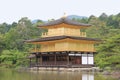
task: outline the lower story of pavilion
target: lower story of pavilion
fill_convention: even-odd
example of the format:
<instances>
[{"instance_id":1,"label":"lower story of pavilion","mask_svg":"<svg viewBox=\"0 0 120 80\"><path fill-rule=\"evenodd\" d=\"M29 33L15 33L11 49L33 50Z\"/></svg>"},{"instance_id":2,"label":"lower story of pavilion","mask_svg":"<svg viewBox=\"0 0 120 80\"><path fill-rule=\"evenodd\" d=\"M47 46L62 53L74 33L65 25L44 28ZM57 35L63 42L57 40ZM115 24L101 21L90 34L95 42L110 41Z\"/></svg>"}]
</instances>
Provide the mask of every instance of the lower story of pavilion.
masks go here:
<instances>
[{"instance_id":1,"label":"lower story of pavilion","mask_svg":"<svg viewBox=\"0 0 120 80\"><path fill-rule=\"evenodd\" d=\"M36 52L32 53L29 57L30 61L30 67L69 67L73 68L71 67L82 68L93 67L94 65L94 56L95 52L86 52L70 51L62 51L58 52Z\"/></svg>"}]
</instances>

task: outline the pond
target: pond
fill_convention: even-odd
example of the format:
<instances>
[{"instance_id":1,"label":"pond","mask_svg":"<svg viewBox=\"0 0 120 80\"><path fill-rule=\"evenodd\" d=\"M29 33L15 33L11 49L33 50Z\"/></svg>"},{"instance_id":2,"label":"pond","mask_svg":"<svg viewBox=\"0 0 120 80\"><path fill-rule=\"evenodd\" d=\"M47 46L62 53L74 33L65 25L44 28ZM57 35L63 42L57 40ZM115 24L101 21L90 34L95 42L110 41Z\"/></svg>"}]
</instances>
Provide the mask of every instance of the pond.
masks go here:
<instances>
[{"instance_id":1,"label":"pond","mask_svg":"<svg viewBox=\"0 0 120 80\"><path fill-rule=\"evenodd\" d=\"M43 72L45 71L39 72L31 72L23 71L21 72L13 70L7 69L0 69L0 80L116 80L118 79L113 79L113 78L108 76L104 76L99 73L95 73L91 72L92 73L88 72L86 73L76 72L59 72L51 71L47 71Z\"/></svg>"}]
</instances>

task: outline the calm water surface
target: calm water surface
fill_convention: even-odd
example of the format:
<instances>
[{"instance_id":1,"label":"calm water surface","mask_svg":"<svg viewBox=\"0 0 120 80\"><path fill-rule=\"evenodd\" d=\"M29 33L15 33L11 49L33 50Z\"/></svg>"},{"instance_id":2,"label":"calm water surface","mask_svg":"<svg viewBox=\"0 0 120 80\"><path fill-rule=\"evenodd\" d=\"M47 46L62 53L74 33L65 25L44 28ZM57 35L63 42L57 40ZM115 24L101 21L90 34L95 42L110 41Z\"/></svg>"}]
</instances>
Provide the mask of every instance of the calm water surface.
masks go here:
<instances>
[{"instance_id":1,"label":"calm water surface","mask_svg":"<svg viewBox=\"0 0 120 80\"><path fill-rule=\"evenodd\" d=\"M5 69L7 70L3 69L0 69L0 80L117 80L112 78L113 77L106 77L100 74L96 73L87 73L73 72L53 72L49 71L43 72L22 72L24 71L20 72L13 70Z\"/></svg>"}]
</instances>

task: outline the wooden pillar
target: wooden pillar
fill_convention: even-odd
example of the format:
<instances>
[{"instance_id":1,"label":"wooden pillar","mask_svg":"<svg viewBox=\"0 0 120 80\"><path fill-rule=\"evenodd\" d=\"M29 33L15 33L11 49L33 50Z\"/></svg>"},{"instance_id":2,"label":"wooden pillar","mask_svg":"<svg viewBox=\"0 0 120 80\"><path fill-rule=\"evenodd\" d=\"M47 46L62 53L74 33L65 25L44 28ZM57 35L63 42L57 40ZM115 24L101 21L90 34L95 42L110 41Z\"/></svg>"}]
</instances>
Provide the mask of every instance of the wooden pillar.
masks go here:
<instances>
[{"instance_id":1,"label":"wooden pillar","mask_svg":"<svg viewBox=\"0 0 120 80\"><path fill-rule=\"evenodd\" d=\"M54 64L56 65L56 59L57 61L56 56L56 52L55 54L55 60Z\"/></svg>"},{"instance_id":2,"label":"wooden pillar","mask_svg":"<svg viewBox=\"0 0 120 80\"><path fill-rule=\"evenodd\" d=\"M67 63L69 66L69 53L67 53Z\"/></svg>"},{"instance_id":3,"label":"wooden pillar","mask_svg":"<svg viewBox=\"0 0 120 80\"><path fill-rule=\"evenodd\" d=\"M36 65L38 65L38 59L36 54Z\"/></svg>"},{"instance_id":4,"label":"wooden pillar","mask_svg":"<svg viewBox=\"0 0 120 80\"><path fill-rule=\"evenodd\" d=\"M40 65L42 65L42 54L40 54Z\"/></svg>"}]
</instances>

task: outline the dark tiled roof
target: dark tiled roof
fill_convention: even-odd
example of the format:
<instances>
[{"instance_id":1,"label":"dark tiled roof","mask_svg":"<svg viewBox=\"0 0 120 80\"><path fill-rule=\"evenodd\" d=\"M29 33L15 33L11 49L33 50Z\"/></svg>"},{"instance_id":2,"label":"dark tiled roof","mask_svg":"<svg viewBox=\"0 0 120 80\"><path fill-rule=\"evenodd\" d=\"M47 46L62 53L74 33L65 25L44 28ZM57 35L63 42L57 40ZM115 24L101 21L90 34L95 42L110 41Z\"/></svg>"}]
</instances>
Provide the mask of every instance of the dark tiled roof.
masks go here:
<instances>
[{"instance_id":1,"label":"dark tiled roof","mask_svg":"<svg viewBox=\"0 0 120 80\"><path fill-rule=\"evenodd\" d=\"M52 37L46 37L37 39L27 40L24 41L29 43L30 42L43 42L47 41L60 40L68 38L70 39L81 40L94 41L102 41L100 39L90 38L82 37L68 36L56 36Z\"/></svg>"},{"instance_id":2,"label":"dark tiled roof","mask_svg":"<svg viewBox=\"0 0 120 80\"><path fill-rule=\"evenodd\" d=\"M72 25L81 26L86 26L84 27L92 26L90 24L86 24L75 21L67 18L62 18L55 20L45 23L39 25L38 27L42 27L55 25L59 24L64 23Z\"/></svg>"}]
</instances>

